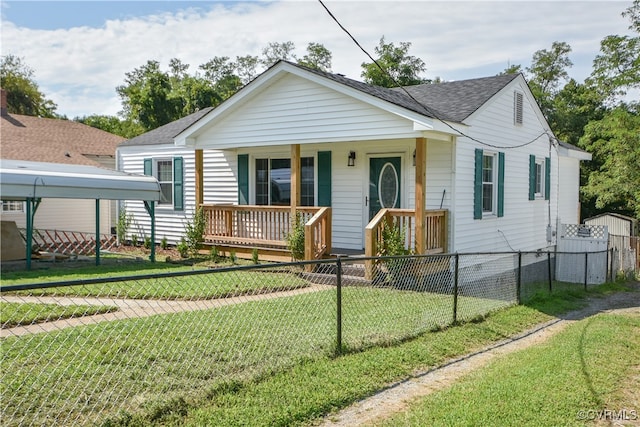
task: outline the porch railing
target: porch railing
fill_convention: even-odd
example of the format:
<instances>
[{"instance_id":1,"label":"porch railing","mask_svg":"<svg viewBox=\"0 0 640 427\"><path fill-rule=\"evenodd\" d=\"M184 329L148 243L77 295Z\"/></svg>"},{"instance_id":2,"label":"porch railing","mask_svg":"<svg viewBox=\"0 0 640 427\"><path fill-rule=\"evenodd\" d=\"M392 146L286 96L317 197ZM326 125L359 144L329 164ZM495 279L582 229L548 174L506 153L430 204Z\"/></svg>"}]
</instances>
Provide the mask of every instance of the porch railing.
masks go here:
<instances>
[{"instance_id":1,"label":"porch railing","mask_svg":"<svg viewBox=\"0 0 640 427\"><path fill-rule=\"evenodd\" d=\"M331 208L323 207L308 221L305 224L305 260L311 260L320 259L326 253L330 253L332 248L331 233L332 233Z\"/></svg>"},{"instance_id":2,"label":"porch railing","mask_svg":"<svg viewBox=\"0 0 640 427\"><path fill-rule=\"evenodd\" d=\"M291 230L291 208L287 206L236 205L201 205L205 216L206 224L204 236L205 242L232 245L278 248L287 248L285 237ZM296 211L301 217L306 233L310 234L305 243L312 246L306 248L305 254L318 253L324 245L329 251L331 247L331 236L330 209L318 207L297 207Z\"/></svg>"},{"instance_id":3,"label":"porch railing","mask_svg":"<svg viewBox=\"0 0 640 427\"><path fill-rule=\"evenodd\" d=\"M399 229L403 235L406 251L415 251L416 244L415 229L415 211L411 209L381 209L365 228L365 254L367 258L381 255L380 250L383 246L382 231L385 223ZM425 254L445 253L447 250L448 210L425 210ZM373 266L372 261L366 261L366 275L369 280L373 277Z\"/></svg>"}]
</instances>

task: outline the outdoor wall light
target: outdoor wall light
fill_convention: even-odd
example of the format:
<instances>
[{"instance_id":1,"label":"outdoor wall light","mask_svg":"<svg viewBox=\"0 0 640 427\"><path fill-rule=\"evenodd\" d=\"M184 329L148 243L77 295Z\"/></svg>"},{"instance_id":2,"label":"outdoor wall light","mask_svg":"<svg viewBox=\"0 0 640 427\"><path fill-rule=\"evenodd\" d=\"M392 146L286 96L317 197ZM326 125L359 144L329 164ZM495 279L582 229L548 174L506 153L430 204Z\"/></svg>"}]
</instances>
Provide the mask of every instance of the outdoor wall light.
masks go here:
<instances>
[{"instance_id":1,"label":"outdoor wall light","mask_svg":"<svg viewBox=\"0 0 640 427\"><path fill-rule=\"evenodd\" d=\"M348 166L351 167L355 166L355 163L356 155L355 151L350 151L348 157Z\"/></svg>"},{"instance_id":2,"label":"outdoor wall light","mask_svg":"<svg viewBox=\"0 0 640 427\"><path fill-rule=\"evenodd\" d=\"M416 151L414 148L413 155L413 166L416 166Z\"/></svg>"}]
</instances>

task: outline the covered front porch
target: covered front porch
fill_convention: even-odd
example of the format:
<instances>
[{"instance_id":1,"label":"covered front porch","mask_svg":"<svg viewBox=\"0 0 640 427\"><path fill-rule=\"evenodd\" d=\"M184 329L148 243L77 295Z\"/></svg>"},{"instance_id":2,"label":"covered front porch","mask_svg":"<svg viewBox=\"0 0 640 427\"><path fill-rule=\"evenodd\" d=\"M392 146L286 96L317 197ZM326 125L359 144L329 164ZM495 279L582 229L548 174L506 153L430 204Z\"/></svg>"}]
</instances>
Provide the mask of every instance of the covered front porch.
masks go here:
<instances>
[{"instance_id":1,"label":"covered front porch","mask_svg":"<svg viewBox=\"0 0 640 427\"><path fill-rule=\"evenodd\" d=\"M405 148L406 154L397 157L403 162L402 174L400 163L397 167L400 177L395 185L396 197L386 200L384 194L374 202L370 197L370 193L364 190L360 195L340 195L342 187L348 187L337 180L337 176L346 176L345 172L329 174L328 180L333 180L334 203L317 195L314 206L302 206L301 193L303 172L299 144L290 144L290 176L288 192L289 206L280 206L255 204L256 196L242 193L242 177L238 177L239 185L239 205L204 203L205 173L203 163L203 151L197 148L195 157L196 183L196 205L202 208L206 222L204 245L208 248L215 246L221 254L234 252L240 258L252 258L256 250L261 260L290 261L293 257L287 246L287 236L291 230L297 216L304 226L304 260L314 260L341 254L362 254L368 257L378 256L382 247L382 231L385 224L393 224L403 231L406 249L417 254L445 253L448 249L449 219L447 209L414 209L406 206L410 205L426 207L427 203L427 138L415 138L413 143L409 142ZM360 230L348 230L353 235L362 235L362 239L347 247L344 242L334 245L342 230L334 228L334 220L344 223L346 217L351 217L349 225L360 224ZM362 181L376 181L371 176L370 166L362 157L380 159L379 155L370 155L360 149L359 153ZM350 200L354 206L365 205L362 220L351 210L345 208L340 198ZM337 165L335 160L332 168L335 172L341 169L353 172L357 169L344 158L344 166ZM316 187L322 186L323 166L317 162ZM358 183L359 187L383 186L384 176L377 182ZM443 194L444 201L444 192L439 188L431 193ZM334 150L334 159L341 156ZM318 202L329 205L318 207ZM450 142L440 143L450 147ZM353 181L348 176L344 181ZM399 153L396 146L393 153Z\"/></svg>"}]
</instances>

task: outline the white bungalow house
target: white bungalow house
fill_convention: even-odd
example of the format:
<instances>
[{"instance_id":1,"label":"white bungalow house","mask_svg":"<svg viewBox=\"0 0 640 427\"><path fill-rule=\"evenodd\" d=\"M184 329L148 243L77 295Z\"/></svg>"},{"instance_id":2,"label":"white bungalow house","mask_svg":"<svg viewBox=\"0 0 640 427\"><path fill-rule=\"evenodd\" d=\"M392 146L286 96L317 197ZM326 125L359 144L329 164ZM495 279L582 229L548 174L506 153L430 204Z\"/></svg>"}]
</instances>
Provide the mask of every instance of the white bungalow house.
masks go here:
<instances>
[{"instance_id":1,"label":"white bungalow house","mask_svg":"<svg viewBox=\"0 0 640 427\"><path fill-rule=\"evenodd\" d=\"M302 214L306 223L307 259L333 252L363 251L373 255L379 229L384 219L395 218L404 225L408 243L417 253L535 250L554 246L558 222L579 223L579 163L592 155L569 144L557 142L522 75L516 74L391 89L376 87L335 74L320 72L281 60L217 108L203 110L121 144L116 152L119 170L156 175L163 189L163 199L156 208L156 236L174 243L180 240L196 206L204 206L208 222L206 238L211 244L267 248L283 247L283 234L289 230L292 211ZM148 233L148 217L141 203L128 201L125 208L134 215L136 233Z\"/></svg>"}]
</instances>

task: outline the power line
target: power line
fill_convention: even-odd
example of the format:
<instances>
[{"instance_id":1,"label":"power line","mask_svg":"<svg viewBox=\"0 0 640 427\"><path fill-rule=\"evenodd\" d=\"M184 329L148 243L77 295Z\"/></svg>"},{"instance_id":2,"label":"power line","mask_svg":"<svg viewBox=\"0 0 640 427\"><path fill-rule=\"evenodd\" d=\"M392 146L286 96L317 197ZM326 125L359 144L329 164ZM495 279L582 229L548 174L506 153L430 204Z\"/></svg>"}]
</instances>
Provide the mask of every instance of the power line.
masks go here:
<instances>
[{"instance_id":1,"label":"power line","mask_svg":"<svg viewBox=\"0 0 640 427\"><path fill-rule=\"evenodd\" d=\"M340 22L324 3L322 0L318 0L318 1L328 14L336 23L351 39L366 56L384 73L414 102L418 105L423 108L437 120L452 130L460 136L467 138L482 145L498 149L511 149L520 148L532 144L544 135L548 135L546 131L543 132L528 142L514 146L499 146L485 142L466 134L463 132L455 128L427 106L416 99L384 68L369 53L358 41Z\"/></svg>"}]
</instances>

